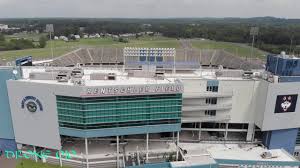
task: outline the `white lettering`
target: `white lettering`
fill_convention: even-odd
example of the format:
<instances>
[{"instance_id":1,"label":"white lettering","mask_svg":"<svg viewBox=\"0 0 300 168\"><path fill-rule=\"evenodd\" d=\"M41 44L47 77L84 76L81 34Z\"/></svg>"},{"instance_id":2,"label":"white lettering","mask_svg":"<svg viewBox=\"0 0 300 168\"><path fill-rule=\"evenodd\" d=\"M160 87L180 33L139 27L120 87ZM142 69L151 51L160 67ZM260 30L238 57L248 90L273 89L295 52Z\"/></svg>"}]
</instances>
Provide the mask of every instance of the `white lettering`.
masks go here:
<instances>
[{"instance_id":1,"label":"white lettering","mask_svg":"<svg viewBox=\"0 0 300 168\"><path fill-rule=\"evenodd\" d=\"M178 92L182 91L182 86L178 85L153 85L151 86L148 85L144 86L140 86L132 87L134 86L120 87L107 87L91 88L87 88L86 90L86 94L89 95L114 95L131 94L135 94L154 93L169 93Z\"/></svg>"}]
</instances>

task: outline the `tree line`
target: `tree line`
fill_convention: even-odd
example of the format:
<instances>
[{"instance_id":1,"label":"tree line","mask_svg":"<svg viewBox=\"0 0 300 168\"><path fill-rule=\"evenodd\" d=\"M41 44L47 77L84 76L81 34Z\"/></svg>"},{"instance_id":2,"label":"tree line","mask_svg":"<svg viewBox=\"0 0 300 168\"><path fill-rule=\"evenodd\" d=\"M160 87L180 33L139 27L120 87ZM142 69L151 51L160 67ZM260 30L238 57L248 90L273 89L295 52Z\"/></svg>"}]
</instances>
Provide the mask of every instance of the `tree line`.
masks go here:
<instances>
[{"instance_id":1,"label":"tree line","mask_svg":"<svg viewBox=\"0 0 300 168\"><path fill-rule=\"evenodd\" d=\"M88 33L86 34L101 33L119 34L128 33L136 33L149 31L162 33L165 37L182 38L202 38L219 41L242 43L246 43L250 44L252 42L252 38L250 35L250 27L259 27L259 32L255 39L255 45L256 47L271 53L278 53L283 50L287 52L300 53L300 19L284 19L269 17L262 17L260 18L250 18L246 19L238 18L202 18L162 19L111 19L81 18L59 18L41 19L37 18L33 19L2 19L0 22L10 24L16 27L21 27L20 31L31 31L38 30L42 33L45 29L45 25L50 23L54 24L55 28L54 34L57 36L61 35L68 36L71 34L79 34ZM5 32L9 34L13 32Z\"/></svg>"},{"instance_id":2,"label":"tree line","mask_svg":"<svg viewBox=\"0 0 300 168\"><path fill-rule=\"evenodd\" d=\"M17 50L25 49L38 48L43 48L45 47L47 42L47 38L45 36L41 36L39 39L38 43L35 43L34 41L22 38L18 39L14 39L6 40L5 36L2 34L0 34L0 51Z\"/></svg>"}]
</instances>

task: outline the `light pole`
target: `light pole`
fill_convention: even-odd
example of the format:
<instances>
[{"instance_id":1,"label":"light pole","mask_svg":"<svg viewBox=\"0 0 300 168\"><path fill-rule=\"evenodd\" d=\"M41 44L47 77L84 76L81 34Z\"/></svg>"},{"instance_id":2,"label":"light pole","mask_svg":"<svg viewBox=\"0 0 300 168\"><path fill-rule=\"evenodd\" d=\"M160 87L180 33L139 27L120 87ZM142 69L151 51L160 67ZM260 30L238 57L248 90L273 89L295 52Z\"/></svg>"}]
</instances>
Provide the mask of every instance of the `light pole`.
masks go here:
<instances>
[{"instance_id":1,"label":"light pole","mask_svg":"<svg viewBox=\"0 0 300 168\"><path fill-rule=\"evenodd\" d=\"M51 48L50 46L51 50L51 56L52 62L54 58L52 57L54 57L53 48L52 33L54 33L54 28L53 24L47 24L46 27L46 32L49 32L50 34L50 42ZM51 69L52 79L54 79L53 75L53 71L52 66L54 64L51 64L51 67L52 71Z\"/></svg>"},{"instance_id":2,"label":"light pole","mask_svg":"<svg viewBox=\"0 0 300 168\"><path fill-rule=\"evenodd\" d=\"M251 27L250 32L251 37L252 35L252 43L251 52L251 56L249 57L253 58L253 53L255 38L255 36L258 35L259 28L257 27ZM246 56L246 61L247 59L247 54Z\"/></svg>"}]
</instances>

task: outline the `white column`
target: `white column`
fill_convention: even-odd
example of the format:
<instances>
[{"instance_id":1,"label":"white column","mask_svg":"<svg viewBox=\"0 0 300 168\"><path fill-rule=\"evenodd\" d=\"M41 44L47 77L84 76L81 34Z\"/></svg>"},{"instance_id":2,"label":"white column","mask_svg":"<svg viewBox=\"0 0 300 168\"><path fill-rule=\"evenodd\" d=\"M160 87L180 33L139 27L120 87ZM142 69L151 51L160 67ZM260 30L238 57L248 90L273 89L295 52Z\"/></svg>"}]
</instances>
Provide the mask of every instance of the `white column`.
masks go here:
<instances>
[{"instance_id":1,"label":"white column","mask_svg":"<svg viewBox=\"0 0 300 168\"><path fill-rule=\"evenodd\" d=\"M177 138L176 149L176 162L178 160L179 154L179 135L180 135L178 130L177 134Z\"/></svg>"},{"instance_id":2,"label":"white column","mask_svg":"<svg viewBox=\"0 0 300 168\"><path fill-rule=\"evenodd\" d=\"M149 133L147 133L146 136L146 162L148 162L149 150Z\"/></svg>"},{"instance_id":3,"label":"white column","mask_svg":"<svg viewBox=\"0 0 300 168\"><path fill-rule=\"evenodd\" d=\"M253 141L254 139L255 126L254 123L249 123L248 126L247 134L246 141Z\"/></svg>"},{"instance_id":4,"label":"white column","mask_svg":"<svg viewBox=\"0 0 300 168\"><path fill-rule=\"evenodd\" d=\"M35 161L37 162L36 147L34 146L33 145L35 157Z\"/></svg>"},{"instance_id":5,"label":"white column","mask_svg":"<svg viewBox=\"0 0 300 168\"><path fill-rule=\"evenodd\" d=\"M89 168L89 164L88 155L88 140L89 139L85 138L85 152L86 162L87 168Z\"/></svg>"},{"instance_id":6,"label":"white column","mask_svg":"<svg viewBox=\"0 0 300 168\"><path fill-rule=\"evenodd\" d=\"M230 124L226 123L225 134L224 138L226 139L224 140L227 140L228 134L228 125Z\"/></svg>"},{"instance_id":7,"label":"white column","mask_svg":"<svg viewBox=\"0 0 300 168\"><path fill-rule=\"evenodd\" d=\"M172 132L172 139L174 143L175 141L175 134L176 133Z\"/></svg>"},{"instance_id":8,"label":"white column","mask_svg":"<svg viewBox=\"0 0 300 168\"><path fill-rule=\"evenodd\" d=\"M198 140L200 141L201 139L201 133L202 123L200 121L199 126Z\"/></svg>"},{"instance_id":9,"label":"white column","mask_svg":"<svg viewBox=\"0 0 300 168\"><path fill-rule=\"evenodd\" d=\"M62 167L62 162L61 153L62 152L58 151L59 153L59 157L60 167Z\"/></svg>"},{"instance_id":10,"label":"white column","mask_svg":"<svg viewBox=\"0 0 300 168\"><path fill-rule=\"evenodd\" d=\"M173 74L176 74L176 52L174 56L173 69Z\"/></svg>"},{"instance_id":11,"label":"white column","mask_svg":"<svg viewBox=\"0 0 300 168\"><path fill-rule=\"evenodd\" d=\"M119 136L117 136L117 168L119 168Z\"/></svg>"}]
</instances>

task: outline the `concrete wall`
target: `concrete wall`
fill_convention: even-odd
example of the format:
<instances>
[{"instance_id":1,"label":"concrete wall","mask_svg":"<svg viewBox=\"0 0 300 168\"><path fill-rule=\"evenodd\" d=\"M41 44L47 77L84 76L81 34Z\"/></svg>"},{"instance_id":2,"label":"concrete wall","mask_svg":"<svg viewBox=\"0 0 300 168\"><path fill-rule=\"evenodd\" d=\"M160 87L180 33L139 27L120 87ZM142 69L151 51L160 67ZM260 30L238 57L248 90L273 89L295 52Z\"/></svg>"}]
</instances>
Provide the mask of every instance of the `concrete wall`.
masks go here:
<instances>
[{"instance_id":1,"label":"concrete wall","mask_svg":"<svg viewBox=\"0 0 300 168\"><path fill-rule=\"evenodd\" d=\"M52 89L51 85L25 82L15 81L8 81L7 83L11 110L16 142L22 144L26 144L54 149L61 149L60 138L58 128L58 120L56 106L55 96ZM30 112L27 108L28 102L35 102L37 108L37 112ZM24 104L24 108L21 107L26 96L32 96L36 98L36 101L32 100L27 100ZM40 106L38 103L39 100Z\"/></svg>"},{"instance_id":2,"label":"concrete wall","mask_svg":"<svg viewBox=\"0 0 300 168\"><path fill-rule=\"evenodd\" d=\"M252 101L254 95L253 94L255 82L254 80L241 80L229 81L223 80L225 81L220 81L219 91L222 92L228 91L232 91L233 92L232 101L232 108L230 112L231 119L230 122L233 123L250 123L254 122L254 117Z\"/></svg>"},{"instance_id":3,"label":"concrete wall","mask_svg":"<svg viewBox=\"0 0 300 168\"><path fill-rule=\"evenodd\" d=\"M255 89L254 93L254 97L252 101L254 110L255 119L255 123L258 127L262 128L264 116L264 114L266 106L266 101L268 92L268 88L269 82L262 80L256 82L254 87Z\"/></svg>"},{"instance_id":4,"label":"concrete wall","mask_svg":"<svg viewBox=\"0 0 300 168\"><path fill-rule=\"evenodd\" d=\"M211 94L215 94L218 98L217 105L233 104L231 109L217 111L217 115L221 116L230 115L231 119L230 120L231 123L254 123L254 118L255 116L252 101L254 94L253 90L255 89L255 84L259 81L251 80L219 80L219 88L218 92L214 92L214 93L206 91L207 84L207 80L203 79L182 79L184 86L184 90L183 97L186 97L194 95L202 95L207 93ZM194 99L184 100L184 106L188 104L196 105L195 104L201 105L205 104L205 98L200 99ZM232 97L222 97L221 95L225 93L232 93ZM185 115L187 114L182 114Z\"/></svg>"},{"instance_id":5,"label":"concrete wall","mask_svg":"<svg viewBox=\"0 0 300 168\"><path fill-rule=\"evenodd\" d=\"M7 90L6 81L7 80L19 78L19 75L14 75L13 72L13 68L9 67L5 68L0 68L0 118L0 149L1 151L8 150L16 150L16 146L14 133L9 103Z\"/></svg>"},{"instance_id":6,"label":"concrete wall","mask_svg":"<svg viewBox=\"0 0 300 168\"><path fill-rule=\"evenodd\" d=\"M262 128L261 127L262 131L277 130L282 129L299 128L300 126L300 121L299 123L300 115L300 102L299 98L300 92L300 87L299 89L300 82L288 82L286 83L269 83L268 89L268 93L266 101L266 107L264 113ZM275 107L276 101L278 95L288 95L291 94L298 94L298 99L296 103L296 107L295 112L277 113L273 112L275 111Z\"/></svg>"},{"instance_id":7,"label":"concrete wall","mask_svg":"<svg viewBox=\"0 0 300 168\"><path fill-rule=\"evenodd\" d=\"M289 152L289 153L293 154L295 147L296 139L298 132L298 128L295 128L293 129L277 130L265 132L263 140L264 145L268 147L268 149L278 149L282 148Z\"/></svg>"},{"instance_id":8,"label":"concrete wall","mask_svg":"<svg viewBox=\"0 0 300 168\"><path fill-rule=\"evenodd\" d=\"M8 96L7 92L6 81L13 78L12 68L0 68L0 111L0 125L1 123L0 130L0 138L7 139L14 139L14 135L12 121L10 111Z\"/></svg>"}]
</instances>

